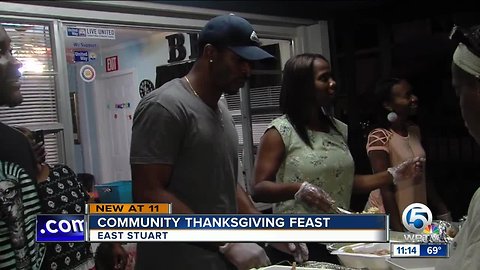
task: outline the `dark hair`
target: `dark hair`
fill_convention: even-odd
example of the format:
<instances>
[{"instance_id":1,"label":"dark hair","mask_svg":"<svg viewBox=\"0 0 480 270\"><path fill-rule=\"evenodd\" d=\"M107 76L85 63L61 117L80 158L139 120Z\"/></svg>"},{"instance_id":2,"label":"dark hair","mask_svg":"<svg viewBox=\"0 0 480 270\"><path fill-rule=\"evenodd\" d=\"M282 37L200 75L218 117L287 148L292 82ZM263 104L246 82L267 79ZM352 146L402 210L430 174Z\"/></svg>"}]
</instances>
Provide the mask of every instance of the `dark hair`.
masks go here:
<instances>
[{"instance_id":1,"label":"dark hair","mask_svg":"<svg viewBox=\"0 0 480 270\"><path fill-rule=\"evenodd\" d=\"M391 112L385 108L384 105L385 102L392 102L392 91L394 86L398 84L405 79L395 78L388 78L386 79L382 79L377 82L374 93L373 114L372 119L373 117L373 123L372 128L380 128L389 129L391 125L387 118L387 114Z\"/></svg>"},{"instance_id":2,"label":"dark hair","mask_svg":"<svg viewBox=\"0 0 480 270\"><path fill-rule=\"evenodd\" d=\"M286 62L283 73L283 77L280 96L280 108L282 113L285 114L297 133L304 143L313 148L307 132L307 125L310 119L311 108L315 105L314 82L314 76L313 65L315 60L322 60L328 63L328 61L323 55L307 53L295 56L291 58ZM321 121L327 122L329 126L338 132L338 130L334 123L333 117L324 113L321 109L318 116Z\"/></svg>"}]
</instances>

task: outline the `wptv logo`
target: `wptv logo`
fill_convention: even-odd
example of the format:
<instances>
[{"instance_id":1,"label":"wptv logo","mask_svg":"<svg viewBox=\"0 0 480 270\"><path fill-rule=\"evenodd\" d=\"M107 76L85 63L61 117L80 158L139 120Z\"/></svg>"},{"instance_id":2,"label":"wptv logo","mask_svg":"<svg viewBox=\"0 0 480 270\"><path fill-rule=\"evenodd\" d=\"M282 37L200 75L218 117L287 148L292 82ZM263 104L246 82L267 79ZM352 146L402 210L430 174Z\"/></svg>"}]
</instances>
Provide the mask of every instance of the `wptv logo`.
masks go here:
<instances>
[{"instance_id":1,"label":"wptv logo","mask_svg":"<svg viewBox=\"0 0 480 270\"><path fill-rule=\"evenodd\" d=\"M408 231L414 234L405 234L404 239L408 242L419 242L423 243L434 242L446 242L448 241L441 236L445 234L441 230L441 228L436 224L432 224L432 213L430 209L425 205L420 203L413 203L405 208L402 214L402 221L403 225Z\"/></svg>"}]
</instances>

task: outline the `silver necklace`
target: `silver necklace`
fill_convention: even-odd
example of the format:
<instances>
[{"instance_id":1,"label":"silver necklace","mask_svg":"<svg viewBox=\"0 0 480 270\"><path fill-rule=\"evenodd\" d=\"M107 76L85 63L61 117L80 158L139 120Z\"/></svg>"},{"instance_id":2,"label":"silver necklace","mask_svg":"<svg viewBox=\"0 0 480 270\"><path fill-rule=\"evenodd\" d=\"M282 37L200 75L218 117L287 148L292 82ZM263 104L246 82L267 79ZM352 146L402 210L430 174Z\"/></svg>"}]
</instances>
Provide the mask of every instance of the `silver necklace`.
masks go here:
<instances>
[{"instance_id":1,"label":"silver necklace","mask_svg":"<svg viewBox=\"0 0 480 270\"><path fill-rule=\"evenodd\" d=\"M188 76L184 76L185 79L194 95L200 98L198 94L195 90L187 77ZM223 112L219 106L218 107L218 108L220 116L220 123L223 130L224 127L223 116Z\"/></svg>"}]
</instances>

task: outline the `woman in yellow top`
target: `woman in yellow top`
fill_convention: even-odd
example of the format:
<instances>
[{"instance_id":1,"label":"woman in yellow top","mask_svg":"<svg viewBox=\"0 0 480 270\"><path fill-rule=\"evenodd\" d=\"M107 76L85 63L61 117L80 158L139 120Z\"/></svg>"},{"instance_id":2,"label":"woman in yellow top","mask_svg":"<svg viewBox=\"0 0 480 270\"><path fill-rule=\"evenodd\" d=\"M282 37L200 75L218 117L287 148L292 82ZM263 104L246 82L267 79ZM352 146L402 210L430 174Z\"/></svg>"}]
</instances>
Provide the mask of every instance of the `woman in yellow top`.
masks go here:
<instances>
[{"instance_id":1,"label":"woman in yellow top","mask_svg":"<svg viewBox=\"0 0 480 270\"><path fill-rule=\"evenodd\" d=\"M409 120L416 113L418 105L418 99L412 92L412 88L406 80L394 78L379 81L375 91L375 127L368 136L367 151L373 171L378 172L384 171L390 166L399 164L404 161L416 157L425 157L425 151L421 144L420 128ZM383 213L389 213L391 228L397 231L403 231L401 219L403 210L412 203L420 203L427 204L427 198L438 219L451 220L451 216L449 211L435 191L433 183L426 184L425 175L425 167L417 177L405 180L395 186L387 185L370 193L366 208L376 207Z\"/></svg>"},{"instance_id":2,"label":"woman in yellow top","mask_svg":"<svg viewBox=\"0 0 480 270\"><path fill-rule=\"evenodd\" d=\"M334 96L336 83L332 77L329 62L320 54L303 54L291 58L285 65L280 100L281 109L284 115L274 120L261 139L255 166L255 184L253 198L257 201L274 203L274 213L334 213L333 201L340 207L349 208L352 190L367 192L392 183L394 179L403 178L405 174L415 174L414 161L409 161L387 171L372 175L354 175L354 162L347 145L347 125L327 114L325 108L330 106ZM328 253L323 245L309 244L310 260L327 261ZM332 257L330 262L337 262Z\"/></svg>"}]
</instances>

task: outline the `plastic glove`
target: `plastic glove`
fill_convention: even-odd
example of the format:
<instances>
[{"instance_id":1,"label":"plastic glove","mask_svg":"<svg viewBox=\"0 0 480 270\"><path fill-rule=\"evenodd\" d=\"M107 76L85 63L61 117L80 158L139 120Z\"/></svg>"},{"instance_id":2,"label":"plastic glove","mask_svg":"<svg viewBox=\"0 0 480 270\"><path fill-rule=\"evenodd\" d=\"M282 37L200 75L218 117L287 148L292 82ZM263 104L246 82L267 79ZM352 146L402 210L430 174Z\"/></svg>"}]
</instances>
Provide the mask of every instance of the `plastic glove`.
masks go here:
<instances>
[{"instance_id":1,"label":"plastic glove","mask_svg":"<svg viewBox=\"0 0 480 270\"><path fill-rule=\"evenodd\" d=\"M267 244L278 250L287 254L292 255L297 263L302 263L306 261L308 261L309 252L306 244L304 243L271 243Z\"/></svg>"},{"instance_id":2,"label":"plastic glove","mask_svg":"<svg viewBox=\"0 0 480 270\"><path fill-rule=\"evenodd\" d=\"M331 198L329 194L317 186L314 185L307 182L304 182L294 196L296 200L301 202L305 204L311 208L317 209L323 212L332 212L334 207L335 201Z\"/></svg>"},{"instance_id":3,"label":"plastic glove","mask_svg":"<svg viewBox=\"0 0 480 270\"><path fill-rule=\"evenodd\" d=\"M451 212L446 212L446 213L438 215L436 217L437 220L441 220L449 222L452 222L453 220L451 214Z\"/></svg>"},{"instance_id":4,"label":"plastic glove","mask_svg":"<svg viewBox=\"0 0 480 270\"><path fill-rule=\"evenodd\" d=\"M270 265L270 261L263 248L256 244L252 243L228 243L218 249L222 253L228 261L234 265L239 270L248 270L254 268L264 267Z\"/></svg>"},{"instance_id":5,"label":"plastic glove","mask_svg":"<svg viewBox=\"0 0 480 270\"><path fill-rule=\"evenodd\" d=\"M393 183L395 184L399 181L405 180L408 179L414 179L416 178L422 173L424 164L425 162L425 158L415 157L417 158L407 160L398 165L394 167L388 168L387 171L392 175L393 179Z\"/></svg>"}]
</instances>

